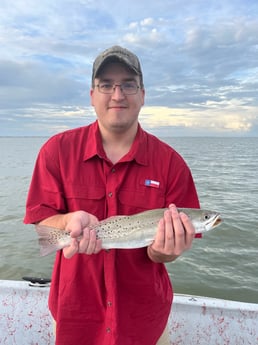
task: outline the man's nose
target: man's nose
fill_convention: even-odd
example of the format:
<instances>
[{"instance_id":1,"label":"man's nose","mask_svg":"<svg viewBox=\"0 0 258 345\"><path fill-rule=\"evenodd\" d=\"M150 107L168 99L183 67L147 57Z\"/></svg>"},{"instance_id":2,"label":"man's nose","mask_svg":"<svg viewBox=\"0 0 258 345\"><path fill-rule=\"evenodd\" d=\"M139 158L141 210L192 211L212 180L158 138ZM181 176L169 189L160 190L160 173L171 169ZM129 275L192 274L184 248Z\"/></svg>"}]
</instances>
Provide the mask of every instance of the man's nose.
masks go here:
<instances>
[{"instance_id":1,"label":"man's nose","mask_svg":"<svg viewBox=\"0 0 258 345\"><path fill-rule=\"evenodd\" d=\"M114 85L113 89L112 98L116 100L120 99L124 99L125 96L122 90L122 89L121 85Z\"/></svg>"}]
</instances>

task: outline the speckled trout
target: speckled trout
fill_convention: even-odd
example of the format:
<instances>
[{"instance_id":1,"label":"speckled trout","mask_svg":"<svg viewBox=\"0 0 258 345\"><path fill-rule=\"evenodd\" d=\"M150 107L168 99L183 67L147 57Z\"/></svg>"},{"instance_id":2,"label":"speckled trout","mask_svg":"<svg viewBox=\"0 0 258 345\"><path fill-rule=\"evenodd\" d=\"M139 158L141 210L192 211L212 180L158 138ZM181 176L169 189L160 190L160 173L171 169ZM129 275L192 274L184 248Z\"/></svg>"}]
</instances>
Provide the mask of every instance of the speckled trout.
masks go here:
<instances>
[{"instance_id":1,"label":"speckled trout","mask_svg":"<svg viewBox=\"0 0 258 345\"><path fill-rule=\"evenodd\" d=\"M117 248L124 249L141 248L149 245L154 241L157 230L158 222L164 215L165 208L149 210L140 213L128 216L113 216L105 219L99 222L95 225L88 227L91 229L95 229L97 238L102 239L102 249L108 249ZM44 256L61 249L70 245L71 241L71 237L69 232L64 230L43 225L36 225L36 230L39 237L40 252L41 256ZM182 208L178 208L178 212L184 212L191 220L195 228L196 234L206 232L216 227L221 224L222 220L219 213L213 211L198 209Z\"/></svg>"}]
</instances>

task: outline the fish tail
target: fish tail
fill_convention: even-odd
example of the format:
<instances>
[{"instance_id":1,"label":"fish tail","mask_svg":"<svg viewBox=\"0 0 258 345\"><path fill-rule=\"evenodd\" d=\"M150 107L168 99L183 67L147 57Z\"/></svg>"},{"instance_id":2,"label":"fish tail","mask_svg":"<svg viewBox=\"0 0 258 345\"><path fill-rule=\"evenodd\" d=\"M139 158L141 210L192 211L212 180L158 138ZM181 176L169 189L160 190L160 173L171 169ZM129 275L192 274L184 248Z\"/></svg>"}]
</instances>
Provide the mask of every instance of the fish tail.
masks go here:
<instances>
[{"instance_id":1,"label":"fish tail","mask_svg":"<svg viewBox=\"0 0 258 345\"><path fill-rule=\"evenodd\" d=\"M40 256L45 256L55 252L56 251L62 249L58 242L54 243L50 243L49 240L50 236L50 232L54 229L48 226L40 225L37 224L35 227L38 235L38 241L40 248Z\"/></svg>"},{"instance_id":2,"label":"fish tail","mask_svg":"<svg viewBox=\"0 0 258 345\"><path fill-rule=\"evenodd\" d=\"M39 239L40 252L40 256L46 256L55 252L60 249L62 249L57 246L58 245L52 244L47 243L47 240L45 240Z\"/></svg>"}]
</instances>

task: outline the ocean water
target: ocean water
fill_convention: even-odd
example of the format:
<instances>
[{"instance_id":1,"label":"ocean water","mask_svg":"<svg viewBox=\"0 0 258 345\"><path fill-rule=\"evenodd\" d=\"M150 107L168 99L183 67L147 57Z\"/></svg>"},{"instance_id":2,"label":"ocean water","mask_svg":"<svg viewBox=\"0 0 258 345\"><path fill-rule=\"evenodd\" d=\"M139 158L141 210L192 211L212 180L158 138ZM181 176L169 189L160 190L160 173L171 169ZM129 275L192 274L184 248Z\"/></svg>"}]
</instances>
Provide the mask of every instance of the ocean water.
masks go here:
<instances>
[{"instance_id":1,"label":"ocean water","mask_svg":"<svg viewBox=\"0 0 258 345\"><path fill-rule=\"evenodd\" d=\"M175 292L214 297L249 302L258 303L258 138L164 138L164 140L176 149L184 158L191 169L196 185L202 207L219 211L222 215L224 221L221 226L212 232L205 234L202 239L196 239L191 250L172 263L166 264ZM46 138L36 137L0 137L1 153L0 168L0 279L20 280L23 276L50 277L53 263L54 255L41 258L33 225L24 225L22 221L23 217L27 193L36 156L41 145L45 142Z\"/></svg>"}]
</instances>

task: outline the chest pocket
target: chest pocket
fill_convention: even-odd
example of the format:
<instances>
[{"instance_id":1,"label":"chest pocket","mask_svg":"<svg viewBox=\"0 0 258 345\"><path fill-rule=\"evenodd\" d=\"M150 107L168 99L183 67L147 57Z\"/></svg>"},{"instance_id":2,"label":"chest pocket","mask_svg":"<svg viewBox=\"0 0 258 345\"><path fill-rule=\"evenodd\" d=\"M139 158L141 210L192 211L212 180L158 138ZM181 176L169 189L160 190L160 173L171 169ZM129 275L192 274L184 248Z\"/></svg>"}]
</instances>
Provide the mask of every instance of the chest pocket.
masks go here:
<instances>
[{"instance_id":1,"label":"chest pocket","mask_svg":"<svg viewBox=\"0 0 258 345\"><path fill-rule=\"evenodd\" d=\"M65 193L65 197L67 205L68 212L83 210L91 213L95 215L99 218L103 217L102 212L104 207L105 201L105 189L98 186L88 186L77 184L70 184L66 186Z\"/></svg>"},{"instance_id":2,"label":"chest pocket","mask_svg":"<svg viewBox=\"0 0 258 345\"><path fill-rule=\"evenodd\" d=\"M119 211L122 214L132 214L144 211L150 209L158 208L162 208L166 206L165 203L165 196L160 189L144 186L142 186L136 190L120 190L119 197Z\"/></svg>"}]
</instances>

